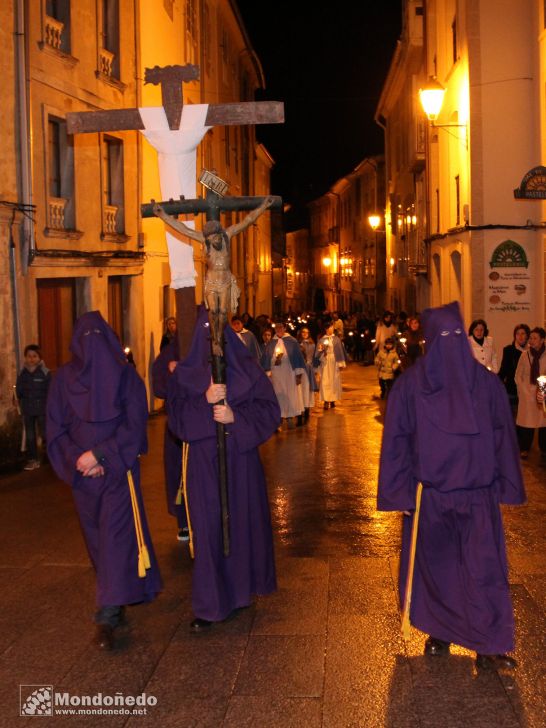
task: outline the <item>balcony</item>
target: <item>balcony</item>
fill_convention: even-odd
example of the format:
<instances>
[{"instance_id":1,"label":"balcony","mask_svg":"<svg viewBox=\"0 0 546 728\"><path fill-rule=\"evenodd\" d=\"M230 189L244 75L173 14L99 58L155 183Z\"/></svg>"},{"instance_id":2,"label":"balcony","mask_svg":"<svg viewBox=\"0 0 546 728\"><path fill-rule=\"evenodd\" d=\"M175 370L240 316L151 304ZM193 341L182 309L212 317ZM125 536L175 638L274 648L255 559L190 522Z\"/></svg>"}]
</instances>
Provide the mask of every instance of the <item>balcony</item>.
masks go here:
<instances>
[{"instance_id":1,"label":"balcony","mask_svg":"<svg viewBox=\"0 0 546 728\"><path fill-rule=\"evenodd\" d=\"M113 65L115 57L115 54L111 52L104 48L99 49L99 73L104 76L108 77L112 77L113 71Z\"/></svg>"},{"instance_id":2,"label":"balcony","mask_svg":"<svg viewBox=\"0 0 546 728\"><path fill-rule=\"evenodd\" d=\"M118 207L111 205L106 205L104 209L104 213L103 228L104 234L108 236L116 236L118 233L117 225L117 221Z\"/></svg>"},{"instance_id":3,"label":"balcony","mask_svg":"<svg viewBox=\"0 0 546 728\"><path fill-rule=\"evenodd\" d=\"M44 41L47 46L57 51L61 51L62 42L63 40L62 35L64 28L64 23L52 17L45 15L45 26Z\"/></svg>"},{"instance_id":4,"label":"balcony","mask_svg":"<svg viewBox=\"0 0 546 728\"><path fill-rule=\"evenodd\" d=\"M50 197L48 200L48 228L53 231L65 231L65 213L68 200L64 198L58 198Z\"/></svg>"}]
</instances>

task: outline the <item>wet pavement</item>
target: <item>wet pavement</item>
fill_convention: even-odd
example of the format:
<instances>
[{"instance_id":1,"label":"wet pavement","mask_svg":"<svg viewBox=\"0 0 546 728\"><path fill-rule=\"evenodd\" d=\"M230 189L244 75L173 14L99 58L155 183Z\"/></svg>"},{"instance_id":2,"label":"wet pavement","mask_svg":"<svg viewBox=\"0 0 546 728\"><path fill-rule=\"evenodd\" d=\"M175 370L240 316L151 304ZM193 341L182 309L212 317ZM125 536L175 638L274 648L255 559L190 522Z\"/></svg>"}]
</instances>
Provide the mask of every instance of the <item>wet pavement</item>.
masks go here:
<instances>
[{"instance_id":1,"label":"wet pavement","mask_svg":"<svg viewBox=\"0 0 546 728\"><path fill-rule=\"evenodd\" d=\"M48 466L2 478L0 482L2 605L0 616L0 726L36 725L36 718L19 717L20 686L24 699L39 685L72 695L148 695L158 699L145 715L99 717L86 715L48 717L44 725L212 728L252 727L345 728L492 728L514 726L541 728L546 725L545 636L546 574L545 555L546 470L534 449L524 468L529 504L504 511L517 630L517 669L514 674L476 673L471 652L455 647L447 660L422 657L425 636L414 629L408 644L401 639L396 589L400 515L375 512L375 495L383 410L373 369L351 364L344 376L344 400L332 411L315 408L307 426L279 433L262 447L273 517L279 590L203 636L189 634L191 562L186 544L177 543L175 522L166 512L161 459L164 416L150 418L150 454L143 458L143 487L148 516L166 589L153 604L128 609L129 623L115 652L103 655L91 645L94 580L68 488L57 480Z\"/></svg>"}]
</instances>

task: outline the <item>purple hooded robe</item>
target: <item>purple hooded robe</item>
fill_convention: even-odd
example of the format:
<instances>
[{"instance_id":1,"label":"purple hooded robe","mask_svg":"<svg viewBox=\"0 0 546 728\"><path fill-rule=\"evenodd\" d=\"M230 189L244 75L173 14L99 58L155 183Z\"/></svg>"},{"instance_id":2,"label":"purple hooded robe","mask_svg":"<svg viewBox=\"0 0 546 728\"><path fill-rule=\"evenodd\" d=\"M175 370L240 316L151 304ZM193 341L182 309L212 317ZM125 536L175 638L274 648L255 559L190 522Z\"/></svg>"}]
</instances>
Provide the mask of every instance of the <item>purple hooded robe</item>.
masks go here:
<instances>
[{"instance_id":1,"label":"purple hooded robe","mask_svg":"<svg viewBox=\"0 0 546 728\"><path fill-rule=\"evenodd\" d=\"M180 486L182 459L182 443L171 430L167 420L165 424L163 453L164 463L164 471L167 506L168 512L177 519L178 529L188 527L186 512L184 503L177 504L176 501ZM167 382L171 375L168 366L170 362L179 360L178 347L178 340L176 336L171 342L164 346L152 364L152 385L155 396L166 401L166 407L168 410L167 395Z\"/></svg>"},{"instance_id":2,"label":"purple hooded robe","mask_svg":"<svg viewBox=\"0 0 546 728\"><path fill-rule=\"evenodd\" d=\"M249 605L253 594L265 595L276 590L276 582L271 522L265 479L257 447L274 433L280 422L280 411L272 385L235 332L228 326L225 330L225 346L227 401L234 413L235 421L225 426L227 434L228 490L230 521L230 553L228 557L223 556L215 422L212 408L205 395L211 381L209 329L206 310L201 306L189 354L176 368L168 383L168 402L169 426L182 440L189 443L187 482L190 521L193 534L195 554L192 585L192 604L194 616L211 621L222 621L234 610Z\"/></svg>"},{"instance_id":3,"label":"purple hooded robe","mask_svg":"<svg viewBox=\"0 0 546 728\"><path fill-rule=\"evenodd\" d=\"M499 504L522 504L525 500L513 419L505 390L498 377L475 360L469 347L458 303L424 311L422 319L427 352L395 382L388 401L381 453L377 509L384 511L414 511L417 482L423 483L410 616L413 625L436 638L457 644L482 654L502 654L514 648L514 622L509 590L504 535ZM413 516L404 516L399 584L401 601L404 602Z\"/></svg>"},{"instance_id":4,"label":"purple hooded robe","mask_svg":"<svg viewBox=\"0 0 546 728\"><path fill-rule=\"evenodd\" d=\"M97 606L119 606L152 600L162 588L161 580L146 520L140 487L140 471L138 455L147 451L146 425L148 413L145 387L135 368L128 364L117 336L98 312L90 312L81 316L76 322L70 346L72 361L61 367L53 378L47 402L48 456L57 476L71 486L89 554L97 575ZM140 513L144 539L149 552L151 565L144 578L138 576L138 554L136 533L127 474L128 469L132 472ZM75 468L79 456L90 449L99 457L105 473L101 478L85 477Z\"/></svg>"}]
</instances>

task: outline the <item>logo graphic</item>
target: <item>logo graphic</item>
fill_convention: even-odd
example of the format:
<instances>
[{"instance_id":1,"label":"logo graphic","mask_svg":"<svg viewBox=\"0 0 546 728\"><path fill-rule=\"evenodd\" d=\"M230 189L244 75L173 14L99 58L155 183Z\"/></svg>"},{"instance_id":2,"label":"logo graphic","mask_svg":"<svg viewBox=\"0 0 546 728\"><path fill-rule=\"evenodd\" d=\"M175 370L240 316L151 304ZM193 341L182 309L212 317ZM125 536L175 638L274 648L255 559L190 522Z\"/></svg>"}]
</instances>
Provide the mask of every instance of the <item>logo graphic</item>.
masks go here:
<instances>
[{"instance_id":1,"label":"logo graphic","mask_svg":"<svg viewBox=\"0 0 546 728\"><path fill-rule=\"evenodd\" d=\"M53 687L50 685L20 685L20 716L53 716Z\"/></svg>"},{"instance_id":2,"label":"logo graphic","mask_svg":"<svg viewBox=\"0 0 546 728\"><path fill-rule=\"evenodd\" d=\"M83 715L122 715L126 716L147 715L149 707L157 706L158 700L156 696L144 692L137 695L126 695L119 691L113 693L104 693L100 691L93 694L73 694L69 692L56 690L52 685L27 685L19 685L20 699L20 715L24 717L32 716Z\"/></svg>"},{"instance_id":3,"label":"logo graphic","mask_svg":"<svg viewBox=\"0 0 546 728\"><path fill-rule=\"evenodd\" d=\"M506 240L497 246L493 252L490 264L490 268L513 268L522 267L527 268L529 264L527 258L524 248L513 240Z\"/></svg>"}]
</instances>

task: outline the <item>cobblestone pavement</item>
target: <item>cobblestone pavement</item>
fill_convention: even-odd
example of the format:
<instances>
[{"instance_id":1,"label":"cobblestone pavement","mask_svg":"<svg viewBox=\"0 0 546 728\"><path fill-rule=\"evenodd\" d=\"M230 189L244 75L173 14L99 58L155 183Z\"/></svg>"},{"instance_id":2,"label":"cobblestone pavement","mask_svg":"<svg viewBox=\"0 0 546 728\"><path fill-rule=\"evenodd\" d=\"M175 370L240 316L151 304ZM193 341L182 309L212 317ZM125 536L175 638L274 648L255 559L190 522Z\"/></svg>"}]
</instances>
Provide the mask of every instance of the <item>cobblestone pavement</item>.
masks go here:
<instances>
[{"instance_id":1,"label":"cobblestone pavement","mask_svg":"<svg viewBox=\"0 0 546 728\"><path fill-rule=\"evenodd\" d=\"M177 543L175 521L166 514L161 460L164 416L150 418L150 454L143 458L144 494L154 542L166 586L154 604L129 609L129 626L116 652L102 655L91 645L94 581L68 487L57 481L49 466L3 478L0 482L2 513L0 567L3 578L0 642L0 726L35 726L36 718L19 717L20 684L23 700L40 685L73 695L138 695L144 691L158 699L143 715L49 717L43 725L211 728L253 727L458 728L545 727L546 683L544 679L546 579L545 552L546 471L534 449L524 467L529 503L524 507L504 509L517 628L517 671L512 675L475 672L472 653L456 647L448 660L423 658L424 635L414 630L408 644L400 636L396 581L401 516L375 512L375 493L383 410L373 369L351 363L344 377L344 399L336 409L324 412L317 405L307 426L279 433L262 447L273 515L279 589L275 595L258 599L253 607L201 637L189 634L191 562L186 544Z\"/></svg>"}]
</instances>

